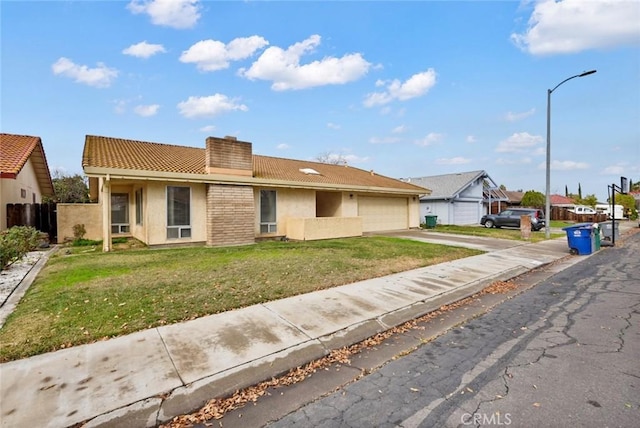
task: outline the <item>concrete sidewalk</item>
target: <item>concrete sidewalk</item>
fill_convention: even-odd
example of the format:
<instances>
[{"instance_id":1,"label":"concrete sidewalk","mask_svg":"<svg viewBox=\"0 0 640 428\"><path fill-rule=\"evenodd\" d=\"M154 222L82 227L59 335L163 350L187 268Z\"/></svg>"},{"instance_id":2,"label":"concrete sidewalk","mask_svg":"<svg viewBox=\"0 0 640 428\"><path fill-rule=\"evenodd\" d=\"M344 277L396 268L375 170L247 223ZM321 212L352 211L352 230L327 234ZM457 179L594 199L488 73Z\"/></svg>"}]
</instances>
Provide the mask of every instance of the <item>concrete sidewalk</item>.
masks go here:
<instances>
[{"instance_id":1,"label":"concrete sidewalk","mask_svg":"<svg viewBox=\"0 0 640 428\"><path fill-rule=\"evenodd\" d=\"M212 398L224 396L326 355L333 349L352 344L474 293L497 280L506 280L569 255L566 238L516 246L468 258L231 311L186 322L143 331L102 342L80 346L0 365L0 427L32 426L65 427L87 421L86 427L107 426L149 427L200 407ZM589 256L571 256L576 263Z\"/></svg>"}]
</instances>

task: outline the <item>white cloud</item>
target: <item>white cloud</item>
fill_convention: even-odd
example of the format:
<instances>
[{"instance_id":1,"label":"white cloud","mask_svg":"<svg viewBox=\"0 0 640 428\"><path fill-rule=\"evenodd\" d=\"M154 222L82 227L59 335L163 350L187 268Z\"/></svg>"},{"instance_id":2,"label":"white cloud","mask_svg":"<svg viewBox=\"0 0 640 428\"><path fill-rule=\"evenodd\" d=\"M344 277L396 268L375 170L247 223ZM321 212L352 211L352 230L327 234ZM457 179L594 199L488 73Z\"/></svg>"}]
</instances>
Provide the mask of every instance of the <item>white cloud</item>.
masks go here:
<instances>
[{"instance_id":1,"label":"white cloud","mask_svg":"<svg viewBox=\"0 0 640 428\"><path fill-rule=\"evenodd\" d=\"M510 122L514 122L519 121L531 116L535 113L535 108L533 108L529 110L529 111L517 113L511 112L506 113L505 118L506 121Z\"/></svg>"},{"instance_id":2,"label":"white cloud","mask_svg":"<svg viewBox=\"0 0 640 428\"><path fill-rule=\"evenodd\" d=\"M381 137L373 137L369 139L369 143L372 144L393 144L398 143L402 140L401 139L396 137L385 137L379 138Z\"/></svg>"},{"instance_id":3,"label":"white cloud","mask_svg":"<svg viewBox=\"0 0 640 428\"><path fill-rule=\"evenodd\" d=\"M237 103L235 99L230 99L226 96L221 94L215 94L211 96L199 97L191 96L186 101L180 102L177 106L183 116L188 118L203 117L208 117L215 116L222 113L239 110L242 111L248 111L248 107L245 105Z\"/></svg>"},{"instance_id":4,"label":"white cloud","mask_svg":"<svg viewBox=\"0 0 640 428\"><path fill-rule=\"evenodd\" d=\"M341 129L341 126L337 124L330 122L328 124L327 122L327 127L331 129L337 130Z\"/></svg>"},{"instance_id":5,"label":"white cloud","mask_svg":"<svg viewBox=\"0 0 640 428\"><path fill-rule=\"evenodd\" d=\"M203 127L202 127L198 130L202 132L208 132L206 133L212 132L217 128L213 125L208 125Z\"/></svg>"},{"instance_id":6,"label":"white cloud","mask_svg":"<svg viewBox=\"0 0 640 428\"><path fill-rule=\"evenodd\" d=\"M144 13L150 16L152 23L156 25L165 26L180 29L192 28L197 22L200 17L200 7L197 0L132 0L126 7L134 14L139 14Z\"/></svg>"},{"instance_id":7,"label":"white cloud","mask_svg":"<svg viewBox=\"0 0 640 428\"><path fill-rule=\"evenodd\" d=\"M551 162L550 167L551 170L562 171L569 171L574 170L589 169L589 164L585 162L569 161L561 161L555 160ZM538 169L546 169L546 163L544 162L538 165Z\"/></svg>"},{"instance_id":8,"label":"white cloud","mask_svg":"<svg viewBox=\"0 0 640 428\"><path fill-rule=\"evenodd\" d=\"M640 14L640 2L633 0L599 0L595 1L577 0L545 0L536 2L535 7L528 22L528 28L523 34L511 34L511 40L521 49L535 55L577 53L585 50L609 48L624 45L638 45L640 41L640 26L637 21Z\"/></svg>"},{"instance_id":9,"label":"white cloud","mask_svg":"<svg viewBox=\"0 0 640 428\"><path fill-rule=\"evenodd\" d=\"M166 52L165 48L160 44L150 44L145 41L132 45L122 51L123 54L141 58L148 58L156 54Z\"/></svg>"},{"instance_id":10,"label":"white cloud","mask_svg":"<svg viewBox=\"0 0 640 428\"><path fill-rule=\"evenodd\" d=\"M625 170L624 166L620 165L612 165L604 168L600 173L602 175L621 175L623 174Z\"/></svg>"},{"instance_id":11,"label":"white cloud","mask_svg":"<svg viewBox=\"0 0 640 428\"><path fill-rule=\"evenodd\" d=\"M283 143L279 144L278 144L276 148L279 150L285 150L290 148L291 147L287 144Z\"/></svg>"},{"instance_id":12,"label":"white cloud","mask_svg":"<svg viewBox=\"0 0 640 428\"><path fill-rule=\"evenodd\" d=\"M333 84L343 84L357 80L366 74L371 66L359 53L345 55L340 58L332 57L325 57L321 60L301 65L300 60L303 55L314 51L316 47L320 45L321 37L317 35L313 35L307 39L291 46L285 50L279 47L272 46L265 50L255 63L248 69L240 69L238 74L251 80L258 79L272 81L271 89L278 91L296 90Z\"/></svg>"},{"instance_id":13,"label":"white cloud","mask_svg":"<svg viewBox=\"0 0 640 428\"><path fill-rule=\"evenodd\" d=\"M108 67L102 63L98 63L96 68L90 68L85 65L78 65L64 57L60 57L52 66L52 70L55 75L60 75L74 79L76 82L85 84L89 86L102 88L109 87L113 81L119 74L118 70Z\"/></svg>"},{"instance_id":14,"label":"white cloud","mask_svg":"<svg viewBox=\"0 0 640 428\"><path fill-rule=\"evenodd\" d=\"M113 103L115 104L114 111L118 114L123 114L126 112L126 108L128 103L128 101L124 100L114 100Z\"/></svg>"},{"instance_id":15,"label":"white cloud","mask_svg":"<svg viewBox=\"0 0 640 428\"><path fill-rule=\"evenodd\" d=\"M134 112L138 115L140 116L147 117L154 116L158 111L160 107L157 103L152 105L139 105L134 108Z\"/></svg>"},{"instance_id":16,"label":"white cloud","mask_svg":"<svg viewBox=\"0 0 640 428\"><path fill-rule=\"evenodd\" d=\"M440 158L436 160L436 164L445 165L458 165L467 164L471 162L471 159L460 157L455 157L451 158Z\"/></svg>"},{"instance_id":17,"label":"white cloud","mask_svg":"<svg viewBox=\"0 0 640 428\"><path fill-rule=\"evenodd\" d=\"M436 84L436 74L435 69L431 68L426 71L414 75L404 82L402 82L397 79L390 82L386 82L376 81L376 87L386 86L385 92L376 92L367 94L363 103L365 107L372 107L386 104L394 100L398 100L403 101L424 95Z\"/></svg>"},{"instance_id":18,"label":"white cloud","mask_svg":"<svg viewBox=\"0 0 640 428\"><path fill-rule=\"evenodd\" d=\"M496 159L495 163L498 165L513 165L524 164L528 164L532 163L532 158L528 157L522 157L524 158L516 159L510 159L500 158Z\"/></svg>"},{"instance_id":19,"label":"white cloud","mask_svg":"<svg viewBox=\"0 0 640 428\"><path fill-rule=\"evenodd\" d=\"M414 142L417 145L426 147L437 143L442 141L444 137L444 134L434 133L429 133L428 135L421 139Z\"/></svg>"},{"instance_id":20,"label":"white cloud","mask_svg":"<svg viewBox=\"0 0 640 428\"><path fill-rule=\"evenodd\" d=\"M543 142L543 137L531 135L526 132L521 133L515 133L507 139L500 142L495 151L498 152L531 152L531 150L536 149L536 145Z\"/></svg>"},{"instance_id":21,"label":"white cloud","mask_svg":"<svg viewBox=\"0 0 640 428\"><path fill-rule=\"evenodd\" d=\"M475 136L471 135L470 135L466 137L466 142L469 143L475 143L477 142L477 138Z\"/></svg>"},{"instance_id":22,"label":"white cloud","mask_svg":"<svg viewBox=\"0 0 640 428\"><path fill-rule=\"evenodd\" d=\"M262 37L256 35L245 38L236 38L226 45L219 41L209 39L200 41L191 46L190 48L182 53L179 60L184 63L195 63L198 69L202 71L214 71L228 68L231 61L235 61L247 58L251 56L258 50L270 43Z\"/></svg>"},{"instance_id":23,"label":"white cloud","mask_svg":"<svg viewBox=\"0 0 640 428\"><path fill-rule=\"evenodd\" d=\"M392 131L392 133L399 134L406 132L407 128L406 125L402 125L395 127Z\"/></svg>"}]
</instances>

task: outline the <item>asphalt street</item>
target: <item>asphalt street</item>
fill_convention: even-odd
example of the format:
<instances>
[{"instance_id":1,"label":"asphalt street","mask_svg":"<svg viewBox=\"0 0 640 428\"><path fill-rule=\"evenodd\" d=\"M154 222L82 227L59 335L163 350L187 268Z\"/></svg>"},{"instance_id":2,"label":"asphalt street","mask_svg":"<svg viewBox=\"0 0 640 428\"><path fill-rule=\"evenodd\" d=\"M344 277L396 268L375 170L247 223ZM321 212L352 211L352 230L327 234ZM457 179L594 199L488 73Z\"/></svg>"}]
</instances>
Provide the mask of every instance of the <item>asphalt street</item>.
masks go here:
<instances>
[{"instance_id":1,"label":"asphalt street","mask_svg":"<svg viewBox=\"0 0 640 428\"><path fill-rule=\"evenodd\" d=\"M599 252L497 306L487 313L456 327L405 356L393 360L359 380L340 388L329 396L312 402L267 425L271 427L453 427L476 426L551 427L577 426L586 427L637 427L640 414L640 234L636 233L622 245Z\"/></svg>"}]
</instances>

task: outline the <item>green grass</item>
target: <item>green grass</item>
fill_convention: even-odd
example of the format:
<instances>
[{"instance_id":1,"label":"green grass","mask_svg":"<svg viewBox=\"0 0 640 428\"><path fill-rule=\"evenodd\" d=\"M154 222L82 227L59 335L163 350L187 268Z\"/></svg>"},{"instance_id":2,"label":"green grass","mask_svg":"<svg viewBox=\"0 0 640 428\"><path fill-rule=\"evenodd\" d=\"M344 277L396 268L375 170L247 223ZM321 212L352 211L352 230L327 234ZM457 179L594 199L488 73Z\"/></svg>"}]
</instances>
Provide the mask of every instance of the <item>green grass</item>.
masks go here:
<instances>
[{"instance_id":1,"label":"green grass","mask_svg":"<svg viewBox=\"0 0 640 428\"><path fill-rule=\"evenodd\" d=\"M476 236L492 237L502 239L523 240L519 229L511 228L487 228L476 225L463 226L449 225L438 225L432 229L426 229L429 231L467 235ZM530 237L526 242L537 242L545 240L545 233L543 228L541 231L535 232L531 232ZM551 233L551 238L556 238L564 236L566 235L563 233ZM551 227L557 227L552 222Z\"/></svg>"},{"instance_id":2,"label":"green grass","mask_svg":"<svg viewBox=\"0 0 640 428\"><path fill-rule=\"evenodd\" d=\"M145 248L103 253L98 249L80 251L63 248L52 256L14 312L0 331L0 361L5 362L67 347L104 339L144 329L182 321L273 300L478 254L478 251L386 237L363 237L357 238L302 242L264 242L249 246L222 248L199 247L153 250Z\"/></svg>"}]
</instances>

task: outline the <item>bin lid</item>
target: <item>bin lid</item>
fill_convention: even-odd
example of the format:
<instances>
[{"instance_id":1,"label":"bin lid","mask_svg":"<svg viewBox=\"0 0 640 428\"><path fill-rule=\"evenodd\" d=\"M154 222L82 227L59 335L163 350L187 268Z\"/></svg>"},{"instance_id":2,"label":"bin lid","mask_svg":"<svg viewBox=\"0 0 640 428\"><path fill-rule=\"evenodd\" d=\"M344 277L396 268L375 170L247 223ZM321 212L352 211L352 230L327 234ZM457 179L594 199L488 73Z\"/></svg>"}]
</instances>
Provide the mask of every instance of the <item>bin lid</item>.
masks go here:
<instances>
[{"instance_id":1,"label":"bin lid","mask_svg":"<svg viewBox=\"0 0 640 428\"><path fill-rule=\"evenodd\" d=\"M580 229L585 228L589 228L589 229L593 228L593 224L591 223L580 223L570 226L568 226L561 229L563 230Z\"/></svg>"}]
</instances>

